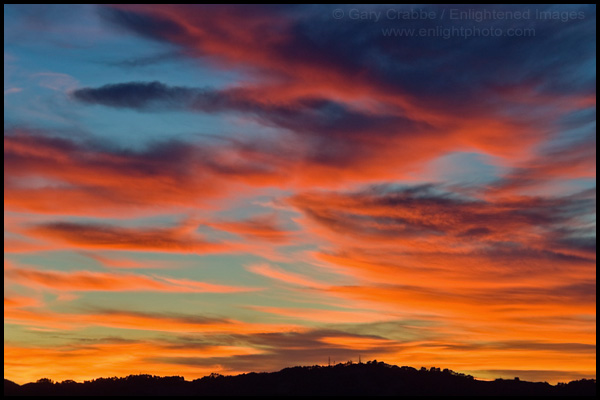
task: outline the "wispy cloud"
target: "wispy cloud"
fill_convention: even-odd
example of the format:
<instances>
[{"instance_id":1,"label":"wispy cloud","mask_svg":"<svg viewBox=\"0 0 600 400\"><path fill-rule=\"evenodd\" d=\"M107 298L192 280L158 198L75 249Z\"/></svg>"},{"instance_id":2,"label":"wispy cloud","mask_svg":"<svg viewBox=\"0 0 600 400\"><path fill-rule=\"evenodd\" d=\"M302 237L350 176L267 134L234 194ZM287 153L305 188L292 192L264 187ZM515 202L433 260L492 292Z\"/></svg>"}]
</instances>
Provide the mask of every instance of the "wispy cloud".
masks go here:
<instances>
[{"instance_id":1,"label":"wispy cloud","mask_svg":"<svg viewBox=\"0 0 600 400\"><path fill-rule=\"evenodd\" d=\"M247 270L256 274L264 276L270 279L294 286L305 287L311 288L312 287L318 288L327 286L327 284L310 278L301 274L288 271L282 269L265 263L261 264L254 264L246 267Z\"/></svg>"},{"instance_id":2,"label":"wispy cloud","mask_svg":"<svg viewBox=\"0 0 600 400\"><path fill-rule=\"evenodd\" d=\"M204 282L200 282L187 279L177 279L158 275L146 276L134 274L101 272L81 271L68 272L60 271L42 270L10 266L5 264L4 274L6 279L24 286L36 288L43 288L61 292L78 291L148 291L190 293L228 293L252 291L258 289L247 287L237 287Z\"/></svg>"}]
</instances>

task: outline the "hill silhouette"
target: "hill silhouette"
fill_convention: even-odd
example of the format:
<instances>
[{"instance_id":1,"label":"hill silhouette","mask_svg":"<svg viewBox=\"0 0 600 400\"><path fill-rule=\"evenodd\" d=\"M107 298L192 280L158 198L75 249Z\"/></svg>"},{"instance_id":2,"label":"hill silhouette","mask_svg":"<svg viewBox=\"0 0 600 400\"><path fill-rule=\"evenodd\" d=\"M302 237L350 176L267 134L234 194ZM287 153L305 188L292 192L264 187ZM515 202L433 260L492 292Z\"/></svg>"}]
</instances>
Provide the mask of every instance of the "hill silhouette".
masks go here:
<instances>
[{"instance_id":1,"label":"hill silhouette","mask_svg":"<svg viewBox=\"0 0 600 400\"><path fill-rule=\"evenodd\" d=\"M175 396L180 395L382 395L474 395L516 396L527 395L552 396L596 396L596 380L586 379L553 385L547 383L522 381L517 378L511 380L479 381L470 376L448 370L402 367L375 361L358 364L349 363L332 366L293 367L270 373L250 373L233 376L214 374L190 382L179 376L163 377L148 375L132 375L122 378L101 378L81 383L72 381L54 382L48 379L41 379L37 382L20 385L4 379L4 396L31 396L142 395L146 396L159 395Z\"/></svg>"}]
</instances>

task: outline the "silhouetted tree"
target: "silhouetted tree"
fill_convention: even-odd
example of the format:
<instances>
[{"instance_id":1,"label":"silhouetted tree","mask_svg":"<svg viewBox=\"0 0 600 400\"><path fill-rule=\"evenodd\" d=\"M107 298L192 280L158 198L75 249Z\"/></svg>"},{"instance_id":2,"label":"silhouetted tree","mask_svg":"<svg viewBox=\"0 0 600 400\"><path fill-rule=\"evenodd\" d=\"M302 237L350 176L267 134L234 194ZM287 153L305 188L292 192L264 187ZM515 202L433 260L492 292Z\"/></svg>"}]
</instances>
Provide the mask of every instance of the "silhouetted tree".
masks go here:
<instances>
[{"instance_id":1,"label":"silhouetted tree","mask_svg":"<svg viewBox=\"0 0 600 400\"><path fill-rule=\"evenodd\" d=\"M363 364L343 363L331 368L319 366L285 368L275 373L251 373L234 376L224 376L217 373L189 382L180 376L162 377L143 374L124 377L99 378L81 383L68 380L58 383L46 378L20 386L5 379L4 388L5 396L21 395L28 396L84 396L88 395L121 396L137 395L142 396L159 395L168 396L189 395L200 396L223 395L233 396L240 395L270 396L287 395L336 395L343 396L354 395L437 396L444 395L467 396L483 396L488 395L503 396L512 395L563 396L586 395L594 396L596 392L596 381L587 379L551 385L546 382L526 382L517 378L512 380L478 381L471 376L436 367L416 369L408 366L399 367L374 360Z\"/></svg>"}]
</instances>

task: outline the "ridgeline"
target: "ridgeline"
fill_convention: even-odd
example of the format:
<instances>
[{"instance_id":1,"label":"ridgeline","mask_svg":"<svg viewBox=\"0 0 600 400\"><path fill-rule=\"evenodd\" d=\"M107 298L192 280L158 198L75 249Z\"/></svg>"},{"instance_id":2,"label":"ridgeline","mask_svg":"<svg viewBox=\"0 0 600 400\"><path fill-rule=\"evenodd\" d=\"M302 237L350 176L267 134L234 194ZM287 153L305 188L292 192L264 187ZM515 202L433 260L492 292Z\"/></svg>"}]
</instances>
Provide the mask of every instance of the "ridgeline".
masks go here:
<instances>
[{"instance_id":1,"label":"ridgeline","mask_svg":"<svg viewBox=\"0 0 600 400\"><path fill-rule=\"evenodd\" d=\"M349 363L332 366L293 367L270 373L250 373L233 376L214 374L192 381L186 381L182 376L162 377L147 375L132 375L122 378L101 378L81 383L72 381L54 382L48 379L41 379L37 382L20 385L4 379L4 396L129 396L133 395L154 396L168 396L191 395L199 396L274 395L323 395L366 396L370 395L457 396L530 396L596 396L596 380L585 379L554 385L543 382L527 382L516 378L511 380L499 379L492 381L479 381L470 376L448 370L402 367L375 361L356 364Z\"/></svg>"}]
</instances>

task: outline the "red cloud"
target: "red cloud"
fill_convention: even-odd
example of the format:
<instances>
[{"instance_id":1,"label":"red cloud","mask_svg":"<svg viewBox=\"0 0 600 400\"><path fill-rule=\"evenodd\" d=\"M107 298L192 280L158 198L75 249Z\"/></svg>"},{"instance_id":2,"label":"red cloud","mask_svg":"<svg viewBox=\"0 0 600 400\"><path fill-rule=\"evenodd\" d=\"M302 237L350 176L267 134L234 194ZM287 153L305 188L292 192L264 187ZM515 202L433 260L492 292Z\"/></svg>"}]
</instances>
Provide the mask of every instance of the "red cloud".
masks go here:
<instances>
[{"instance_id":1,"label":"red cloud","mask_svg":"<svg viewBox=\"0 0 600 400\"><path fill-rule=\"evenodd\" d=\"M186 253L195 252L214 252L233 249L222 244L209 242L197 235L187 231L190 229L186 226L170 228L124 228L116 226L97 224L87 224L60 222L37 225L29 230L29 234L42 238L66 243L84 249L95 249L145 251L172 252Z\"/></svg>"},{"instance_id":2,"label":"red cloud","mask_svg":"<svg viewBox=\"0 0 600 400\"><path fill-rule=\"evenodd\" d=\"M241 236L245 238L266 241L274 243L286 243L290 241L292 237L292 232L279 228L275 215L263 215L239 221L233 221L211 222L205 224L211 227Z\"/></svg>"},{"instance_id":3,"label":"red cloud","mask_svg":"<svg viewBox=\"0 0 600 400\"><path fill-rule=\"evenodd\" d=\"M274 181L280 175L276 170L259 168L247 151L245 157L237 156L236 147L212 148L180 143L163 143L139 152L96 149L91 146L64 139L20 131L4 136L5 204L5 209L43 213L91 215L121 214L124 209L131 213L154 212L158 209L165 210L197 207L200 203L204 208L211 208L207 200L222 196L229 184L263 184ZM223 177L231 181L226 186ZM244 187L236 187L240 192Z\"/></svg>"}]
</instances>

